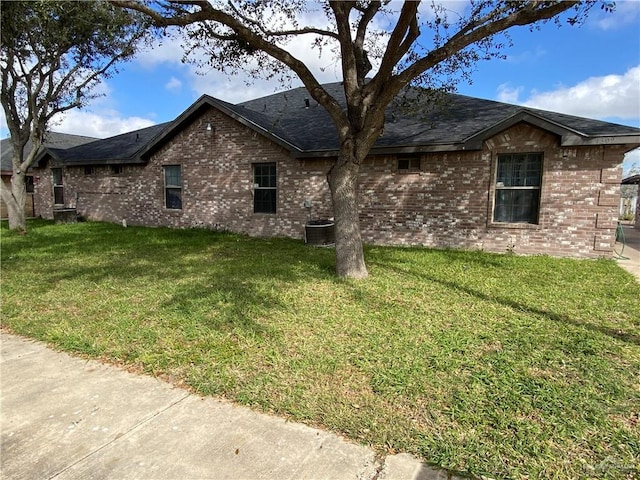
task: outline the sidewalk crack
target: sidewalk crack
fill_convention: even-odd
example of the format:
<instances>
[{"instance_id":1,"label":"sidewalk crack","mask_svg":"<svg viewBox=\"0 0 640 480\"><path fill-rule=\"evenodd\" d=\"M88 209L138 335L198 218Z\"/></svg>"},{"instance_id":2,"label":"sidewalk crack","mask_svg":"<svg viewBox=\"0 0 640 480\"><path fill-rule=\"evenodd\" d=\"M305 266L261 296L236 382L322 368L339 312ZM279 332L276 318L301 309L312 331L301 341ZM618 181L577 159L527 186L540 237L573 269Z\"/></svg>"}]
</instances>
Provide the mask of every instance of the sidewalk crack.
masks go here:
<instances>
[{"instance_id":1,"label":"sidewalk crack","mask_svg":"<svg viewBox=\"0 0 640 480\"><path fill-rule=\"evenodd\" d=\"M157 417L183 401L191 396L189 393L185 393L184 395L165 407L155 412L151 415L135 424L123 433L123 432L116 434L114 438L90 452L81 458L68 465L58 472L48 477L48 480L53 480L71 469L81 463L100 452L111 445L147 424Z\"/></svg>"}]
</instances>

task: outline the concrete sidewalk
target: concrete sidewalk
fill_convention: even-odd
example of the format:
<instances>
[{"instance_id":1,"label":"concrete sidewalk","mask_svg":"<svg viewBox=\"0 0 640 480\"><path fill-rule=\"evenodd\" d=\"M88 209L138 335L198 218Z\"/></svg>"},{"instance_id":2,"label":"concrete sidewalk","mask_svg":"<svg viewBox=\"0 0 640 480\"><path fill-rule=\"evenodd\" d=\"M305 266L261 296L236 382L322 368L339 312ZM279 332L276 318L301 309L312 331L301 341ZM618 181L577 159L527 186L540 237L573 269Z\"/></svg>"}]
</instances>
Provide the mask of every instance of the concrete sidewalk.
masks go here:
<instances>
[{"instance_id":1,"label":"concrete sidewalk","mask_svg":"<svg viewBox=\"0 0 640 480\"><path fill-rule=\"evenodd\" d=\"M617 242L615 246L615 250L619 255L616 259L621 267L633 274L638 280L640 283L640 228L632 225L623 225L624 239L624 244L621 242Z\"/></svg>"},{"instance_id":2,"label":"concrete sidewalk","mask_svg":"<svg viewBox=\"0 0 640 480\"><path fill-rule=\"evenodd\" d=\"M342 479L373 480L377 479L430 480L451 478L447 472L427 467L410 455L403 454L377 458L371 449L350 443L334 434L267 415L212 398L202 398L150 377L128 373L115 367L54 352L41 343L0 332L1 414L1 478L16 479Z\"/></svg>"}]
</instances>

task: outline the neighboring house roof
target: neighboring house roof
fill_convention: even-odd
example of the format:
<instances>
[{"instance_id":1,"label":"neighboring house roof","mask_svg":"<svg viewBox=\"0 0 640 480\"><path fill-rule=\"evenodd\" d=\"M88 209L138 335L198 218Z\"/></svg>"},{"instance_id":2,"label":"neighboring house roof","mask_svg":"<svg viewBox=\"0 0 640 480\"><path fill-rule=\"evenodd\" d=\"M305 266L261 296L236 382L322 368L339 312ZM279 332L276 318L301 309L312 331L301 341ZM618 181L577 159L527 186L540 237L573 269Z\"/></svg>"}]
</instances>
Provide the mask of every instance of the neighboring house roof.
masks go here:
<instances>
[{"instance_id":1,"label":"neighboring house roof","mask_svg":"<svg viewBox=\"0 0 640 480\"><path fill-rule=\"evenodd\" d=\"M50 148L61 149L68 149L76 146L85 144L97 140L96 138L85 136L75 135L57 132L48 132L45 137L42 149ZM0 141L0 148L1 170L3 174L12 174L13 169L12 164L13 147L9 137ZM29 153L32 147L31 140L25 145L25 154Z\"/></svg>"},{"instance_id":2,"label":"neighboring house roof","mask_svg":"<svg viewBox=\"0 0 640 480\"><path fill-rule=\"evenodd\" d=\"M562 146L612 144L640 146L640 129L601 121L454 94L442 94L436 108L420 108L420 100L415 98L418 89L412 87L405 90L404 103L411 103L412 111L391 105L387 108L384 131L373 147L372 153L388 153L469 150L481 149L484 140L520 122L527 122L558 135ZM286 149L295 157L335 156L338 152L339 140L334 124L326 110L313 100L305 88L301 87L234 105L204 94L174 121L135 131L66 150L47 149L53 158L62 163L79 165L129 163L142 163L155 151L175 136L185 125L207 108L216 108L250 128L269 138ZM336 99L345 107L344 92L341 82L322 85Z\"/></svg>"},{"instance_id":3,"label":"neighboring house roof","mask_svg":"<svg viewBox=\"0 0 640 480\"><path fill-rule=\"evenodd\" d=\"M626 185L640 185L640 174L636 174L625 178L621 181L621 184Z\"/></svg>"},{"instance_id":4,"label":"neighboring house roof","mask_svg":"<svg viewBox=\"0 0 640 480\"><path fill-rule=\"evenodd\" d=\"M41 158L48 154L57 162L71 165L108 164L141 163L138 153L172 122L168 122L100 140L68 149L60 148L48 148Z\"/></svg>"}]
</instances>

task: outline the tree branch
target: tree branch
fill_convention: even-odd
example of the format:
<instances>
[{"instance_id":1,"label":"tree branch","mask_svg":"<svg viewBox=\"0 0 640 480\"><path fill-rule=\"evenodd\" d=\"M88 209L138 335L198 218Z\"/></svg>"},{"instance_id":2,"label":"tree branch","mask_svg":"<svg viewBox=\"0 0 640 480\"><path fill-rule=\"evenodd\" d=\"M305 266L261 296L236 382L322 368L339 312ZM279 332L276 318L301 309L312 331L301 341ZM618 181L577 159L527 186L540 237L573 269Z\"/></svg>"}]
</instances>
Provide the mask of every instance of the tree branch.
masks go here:
<instances>
[{"instance_id":1,"label":"tree branch","mask_svg":"<svg viewBox=\"0 0 640 480\"><path fill-rule=\"evenodd\" d=\"M338 35L334 32L313 27L305 27L301 29L284 30L278 31L268 30L259 22L243 14L237 8L232 2L228 2L230 6L236 14L240 18L247 23L252 25L266 36L271 37L292 36L308 34L314 34L322 36L326 36L335 39L339 39Z\"/></svg>"},{"instance_id":2,"label":"tree branch","mask_svg":"<svg viewBox=\"0 0 640 480\"><path fill-rule=\"evenodd\" d=\"M307 88L311 96L326 109L338 127L348 125L348 121L338 102L327 93L312 73L304 63L284 49L270 42L245 25L239 20L225 12L215 8L207 2L187 2L191 5L198 5L201 9L195 12L182 13L174 17L166 17L142 3L132 0L111 0L110 3L119 7L134 10L149 16L154 24L159 27L178 26L185 26L190 24L211 21L217 22L231 29L239 38L248 43L251 47L264 52L285 65L295 72ZM181 0L172 3L186 3Z\"/></svg>"},{"instance_id":3,"label":"tree branch","mask_svg":"<svg viewBox=\"0 0 640 480\"><path fill-rule=\"evenodd\" d=\"M417 37L419 30L417 30L417 13L419 2L409 1L405 1L402 8L399 18L394 28L386 48L380 67L376 76L380 81L389 78L397 64L404 56L408 51L411 44L406 42L410 38Z\"/></svg>"},{"instance_id":4,"label":"tree branch","mask_svg":"<svg viewBox=\"0 0 640 480\"><path fill-rule=\"evenodd\" d=\"M455 34L442 46L431 51L426 56L419 59L398 75L401 84L406 84L419 75L433 67L442 61L460 52L475 42L504 31L514 26L527 25L539 20L546 20L554 17L580 3L579 1L558 1L553 3L543 2L536 2L529 4L524 8L516 11L503 18L495 19L495 15L503 11L497 11L487 15L482 19L486 22L480 25L475 22L474 28L468 28ZM541 8L536 8L540 5L548 5Z\"/></svg>"}]
</instances>

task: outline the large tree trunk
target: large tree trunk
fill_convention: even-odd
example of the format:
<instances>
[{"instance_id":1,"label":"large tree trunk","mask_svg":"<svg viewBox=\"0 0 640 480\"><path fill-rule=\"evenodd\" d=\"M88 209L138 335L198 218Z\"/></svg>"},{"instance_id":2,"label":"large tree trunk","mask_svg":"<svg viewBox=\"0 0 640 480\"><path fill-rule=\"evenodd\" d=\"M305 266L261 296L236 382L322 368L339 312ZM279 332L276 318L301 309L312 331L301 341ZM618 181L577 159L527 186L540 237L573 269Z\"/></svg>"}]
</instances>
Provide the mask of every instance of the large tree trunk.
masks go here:
<instances>
[{"instance_id":1,"label":"large tree trunk","mask_svg":"<svg viewBox=\"0 0 640 480\"><path fill-rule=\"evenodd\" d=\"M11 180L10 189L3 181L2 190L2 198L7 207L9 226L11 230L26 231L25 203L26 199L25 176L24 172L17 173L14 171Z\"/></svg>"},{"instance_id":2,"label":"large tree trunk","mask_svg":"<svg viewBox=\"0 0 640 480\"><path fill-rule=\"evenodd\" d=\"M359 164L352 153L342 152L328 175L328 181L331 193L335 220L336 271L338 276L359 279L366 278L368 274L364 259L363 247L359 223L358 189L357 188Z\"/></svg>"}]
</instances>

